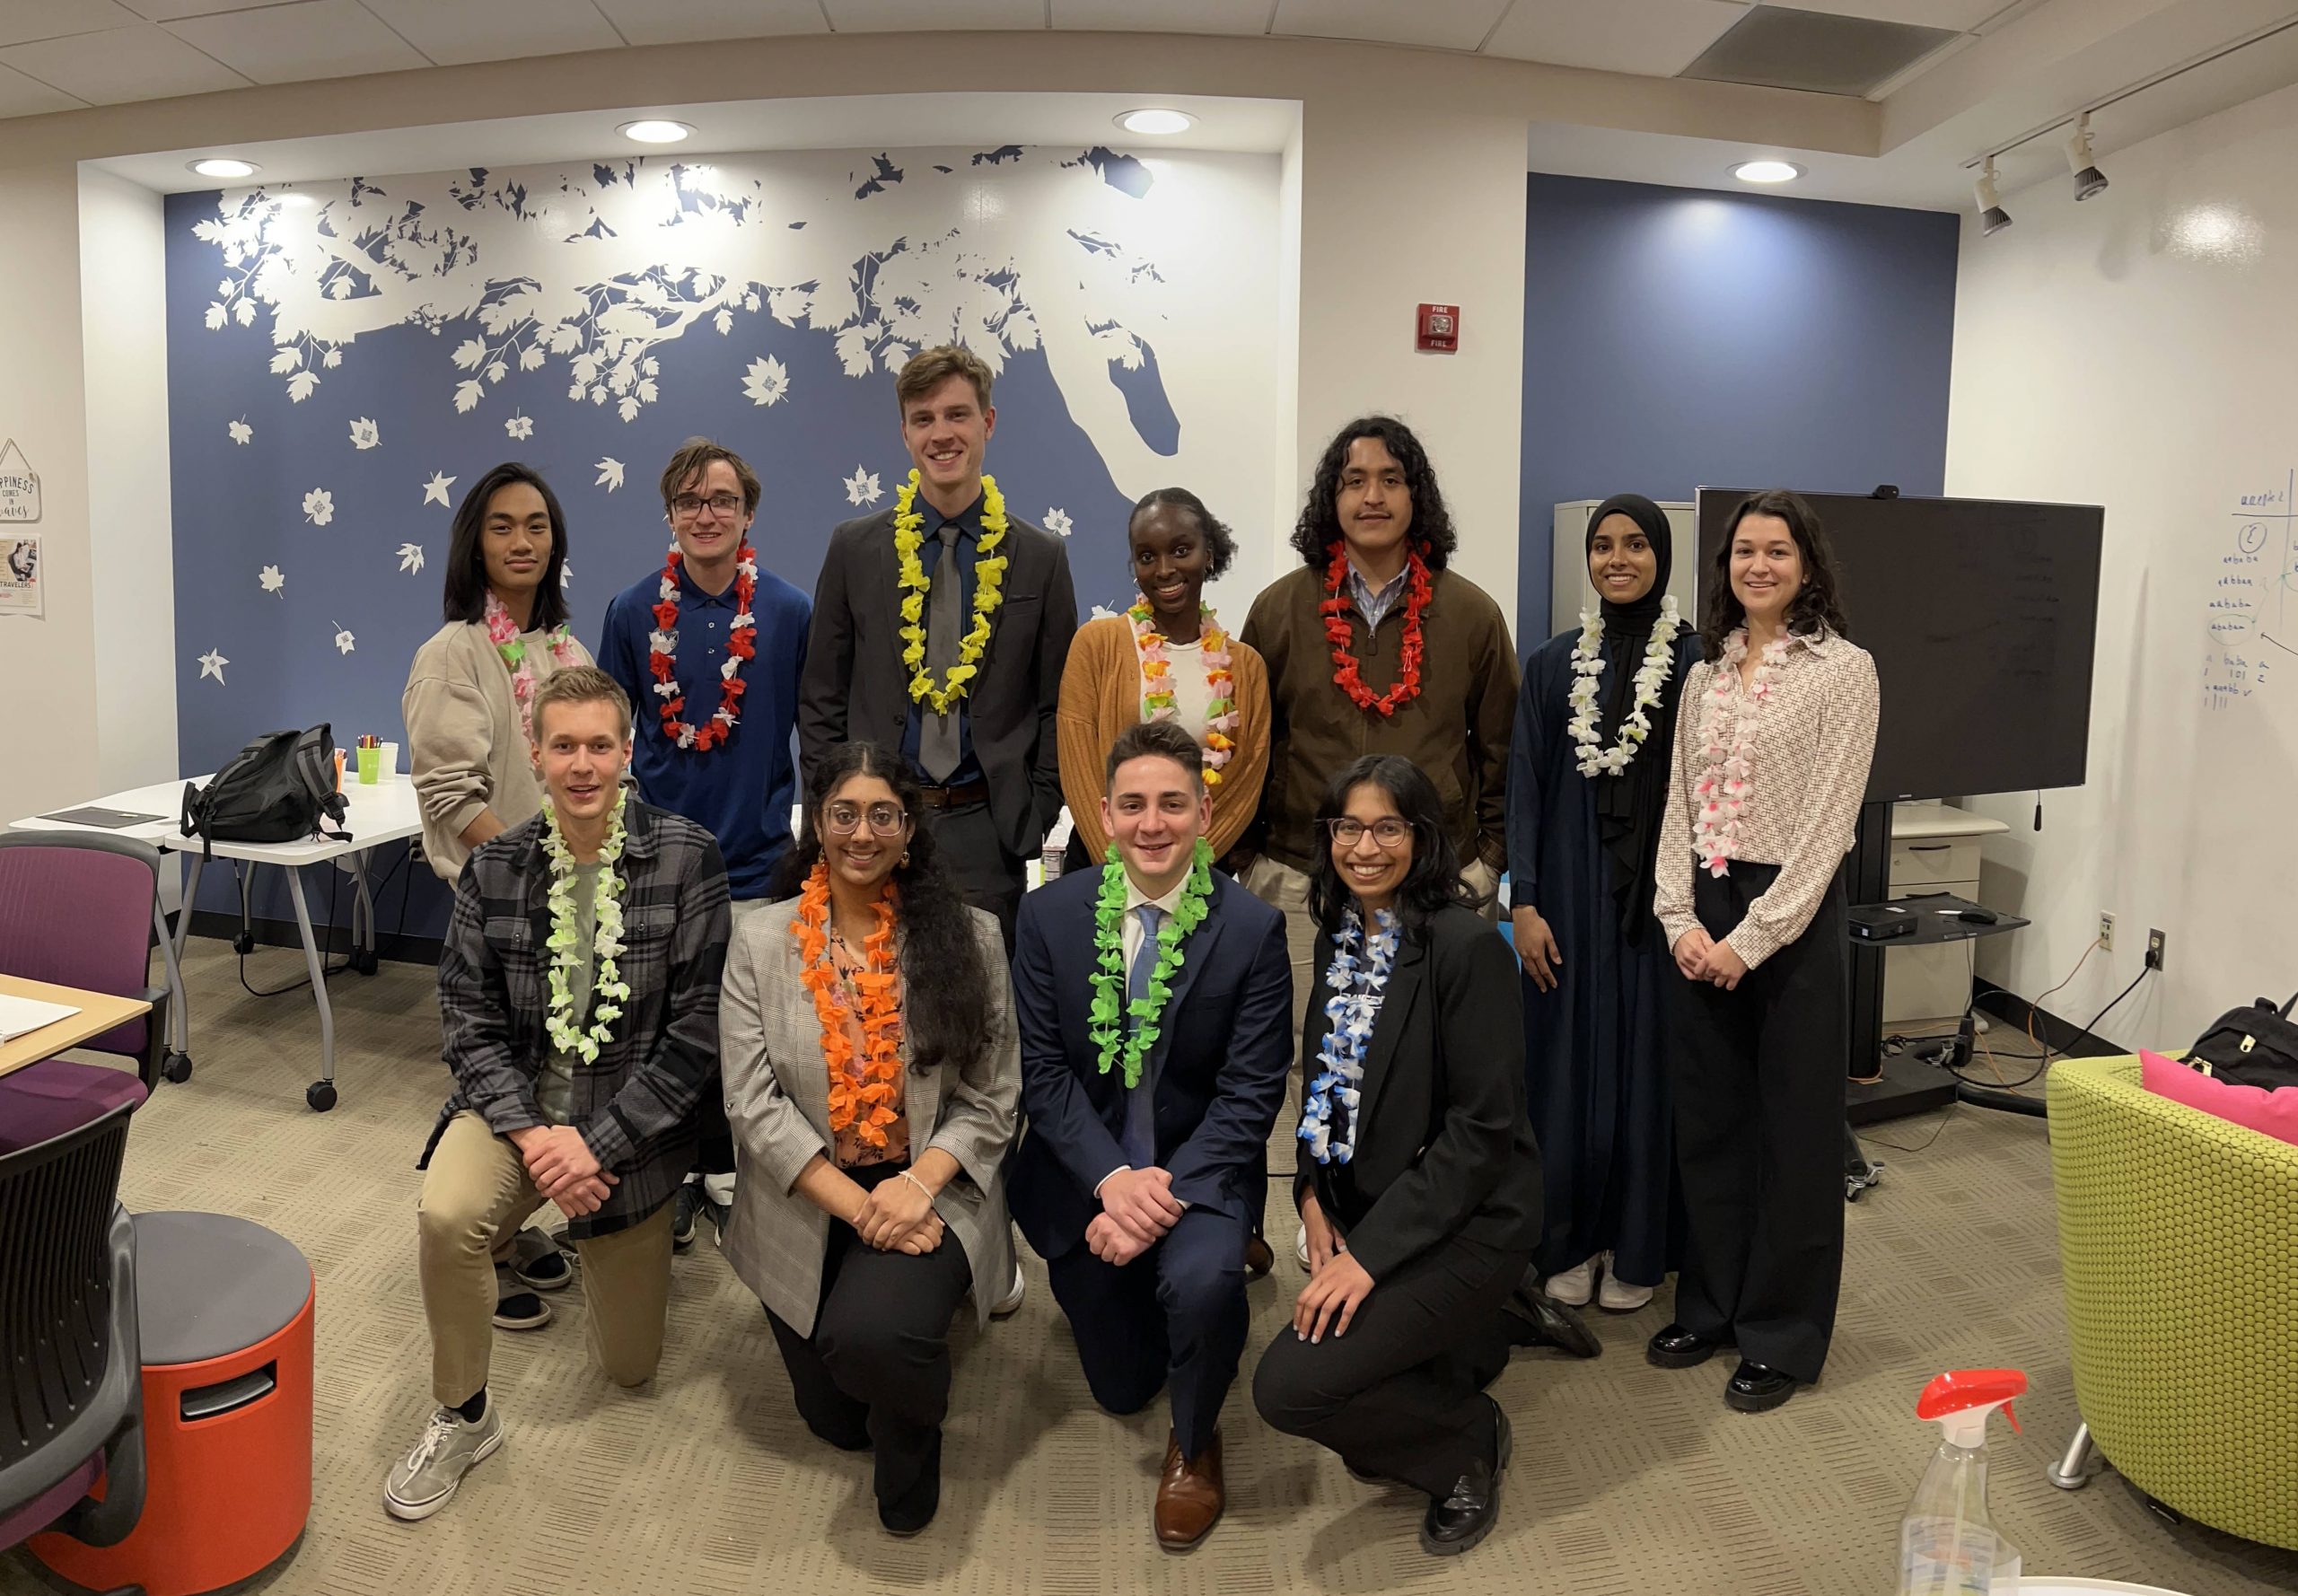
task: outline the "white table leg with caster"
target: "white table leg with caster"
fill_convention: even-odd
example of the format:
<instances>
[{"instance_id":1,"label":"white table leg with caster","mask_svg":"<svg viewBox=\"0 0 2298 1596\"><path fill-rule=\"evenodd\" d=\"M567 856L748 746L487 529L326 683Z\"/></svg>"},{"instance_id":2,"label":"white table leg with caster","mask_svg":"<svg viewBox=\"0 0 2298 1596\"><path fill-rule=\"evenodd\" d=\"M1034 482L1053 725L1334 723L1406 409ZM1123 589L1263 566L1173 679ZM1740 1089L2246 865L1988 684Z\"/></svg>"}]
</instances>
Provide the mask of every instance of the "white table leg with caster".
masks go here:
<instances>
[{"instance_id":1,"label":"white table leg with caster","mask_svg":"<svg viewBox=\"0 0 2298 1596\"><path fill-rule=\"evenodd\" d=\"M189 870L176 929L172 937L168 966L177 983L175 1012L171 1020L178 1037L178 1049L164 1061L167 1079L180 1083L191 1078L192 1064L189 1050L189 1038L188 999L181 980L182 961L189 939L199 883L205 862L199 854L188 852Z\"/></svg>"},{"instance_id":2,"label":"white table leg with caster","mask_svg":"<svg viewBox=\"0 0 2298 1596\"><path fill-rule=\"evenodd\" d=\"M376 917L367 873L367 854L364 850L350 855L350 868L355 882L355 897L353 908L353 946L350 957L352 968L363 976L373 976L378 968Z\"/></svg>"},{"instance_id":3,"label":"white table leg with caster","mask_svg":"<svg viewBox=\"0 0 2298 1596\"><path fill-rule=\"evenodd\" d=\"M189 1078L188 1000L177 952L177 939L168 927L162 908L155 895L153 915L154 932L162 955L170 1006L162 1070L164 1078L179 1083ZM189 921L190 908L188 901L181 911L184 920Z\"/></svg>"},{"instance_id":4,"label":"white table leg with caster","mask_svg":"<svg viewBox=\"0 0 2298 1596\"><path fill-rule=\"evenodd\" d=\"M307 1087L307 1102L314 1111L324 1112L335 1107L338 1098L335 1083L335 1050L331 1006L327 988L324 959L317 942L303 890L300 867L283 866L302 938L320 1023L323 1067L322 1078Z\"/></svg>"}]
</instances>

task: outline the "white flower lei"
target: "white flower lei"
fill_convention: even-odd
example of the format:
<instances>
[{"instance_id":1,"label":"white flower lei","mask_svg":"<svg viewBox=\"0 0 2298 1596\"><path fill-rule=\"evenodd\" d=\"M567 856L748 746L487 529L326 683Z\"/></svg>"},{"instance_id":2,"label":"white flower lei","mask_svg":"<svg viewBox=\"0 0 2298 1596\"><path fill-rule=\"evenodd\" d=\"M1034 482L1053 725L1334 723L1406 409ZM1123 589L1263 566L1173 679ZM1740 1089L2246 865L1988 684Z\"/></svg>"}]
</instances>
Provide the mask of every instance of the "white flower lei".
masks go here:
<instances>
[{"instance_id":1,"label":"white flower lei","mask_svg":"<svg viewBox=\"0 0 2298 1596\"><path fill-rule=\"evenodd\" d=\"M1309 1143L1311 1154L1319 1163L1347 1163L1353 1156L1364 1059L1399 941L1399 921L1392 910L1375 911L1375 932L1366 947L1361 914L1352 903L1333 939L1336 952L1324 975L1330 995L1324 1008L1329 1023L1318 1055L1323 1070L1309 1083L1297 1136ZM1332 1115L1336 1101L1346 1113L1346 1139L1334 1138ZM1361 968L1356 956L1358 948L1364 947L1366 962Z\"/></svg>"},{"instance_id":2,"label":"white flower lei","mask_svg":"<svg viewBox=\"0 0 2298 1596\"><path fill-rule=\"evenodd\" d=\"M1662 691L1673 669L1673 642L1680 625L1677 602L1671 594L1663 598L1659 619L1653 627L1639 669L1633 680L1634 690L1627 714L1623 718L1616 744L1609 750L1601 748L1596 693L1604 665L1601 650L1603 629L1601 611L1582 611L1582 633L1574 652L1574 680L1568 697L1574 712L1566 730L1577 748L1577 767L1583 776L1619 773L1631 762L1653 730L1648 712L1659 703Z\"/></svg>"},{"instance_id":3,"label":"white flower lei","mask_svg":"<svg viewBox=\"0 0 2298 1596\"><path fill-rule=\"evenodd\" d=\"M1763 646L1753 680L1742 689L1739 671L1747 655L1747 631L1742 627L1731 633L1715 669L1703 733L1701 776L1694 786L1694 847L1703 867L1715 877L1728 875L1730 860L1738 855L1741 812L1753 787L1753 742L1757 720L1776 688L1776 674L1786 655L1791 639L1784 635Z\"/></svg>"},{"instance_id":4,"label":"white flower lei","mask_svg":"<svg viewBox=\"0 0 2298 1596\"><path fill-rule=\"evenodd\" d=\"M581 959L574 899L577 863L559 830L555 811L546 802L543 845L552 873L547 900L551 920L547 1030L556 1049L592 1065L604 1043L611 1039L611 1022L623 1013L618 1002L630 996L630 987L620 979L617 959L623 947L621 897L624 883L616 867L627 841L623 813L627 793L618 793L599 856L600 871L594 891L595 925L592 948L595 962L590 1030L585 1034L574 1012L569 977Z\"/></svg>"}]
</instances>

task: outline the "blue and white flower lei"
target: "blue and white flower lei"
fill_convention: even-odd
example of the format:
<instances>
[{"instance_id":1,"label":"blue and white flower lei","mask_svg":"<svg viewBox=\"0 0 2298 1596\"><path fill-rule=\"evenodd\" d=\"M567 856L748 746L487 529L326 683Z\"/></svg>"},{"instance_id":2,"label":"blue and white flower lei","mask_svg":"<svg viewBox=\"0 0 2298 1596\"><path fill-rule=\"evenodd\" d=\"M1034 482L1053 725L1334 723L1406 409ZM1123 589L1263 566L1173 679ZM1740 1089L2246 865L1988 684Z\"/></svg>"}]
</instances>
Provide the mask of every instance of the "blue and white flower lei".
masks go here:
<instances>
[{"instance_id":1,"label":"blue and white flower lei","mask_svg":"<svg viewBox=\"0 0 2298 1596\"><path fill-rule=\"evenodd\" d=\"M1309 1143L1311 1154L1320 1163L1347 1163L1353 1155L1364 1058L1399 944L1400 924L1392 910L1375 911L1375 932L1366 948L1361 913L1352 903L1333 939L1336 952L1324 975L1330 994L1324 1010L1329 1022L1318 1056L1323 1070L1309 1083L1297 1136ZM1345 1113L1346 1139L1335 1139L1333 1119L1336 1102ZM1365 948L1360 963L1358 948Z\"/></svg>"}]
</instances>

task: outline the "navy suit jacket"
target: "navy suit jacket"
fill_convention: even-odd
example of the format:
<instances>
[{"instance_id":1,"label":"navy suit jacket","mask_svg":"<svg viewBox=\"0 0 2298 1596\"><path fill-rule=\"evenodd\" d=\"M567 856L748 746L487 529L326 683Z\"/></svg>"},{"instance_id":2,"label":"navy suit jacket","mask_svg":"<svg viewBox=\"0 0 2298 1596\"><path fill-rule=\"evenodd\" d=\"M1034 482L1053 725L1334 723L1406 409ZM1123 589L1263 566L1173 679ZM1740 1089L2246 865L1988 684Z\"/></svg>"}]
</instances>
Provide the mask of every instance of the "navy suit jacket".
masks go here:
<instances>
[{"instance_id":1,"label":"navy suit jacket","mask_svg":"<svg viewBox=\"0 0 2298 1596\"><path fill-rule=\"evenodd\" d=\"M1291 971L1281 913L1216 871L1206 916L1188 939L1145 1074L1153 1069L1157 1166L1168 1170L1176 1199L1230 1214L1249 1224L1262 1210L1266 1144L1283 1101L1291 1059ZM1095 960L1095 908L1102 872L1098 868L1074 872L1022 898L1013 969L1028 1127L1008 1175L1010 1209L1033 1249L1051 1259L1079 1245L1100 1206L1093 1188L1127 1160L1119 1147L1127 1096L1119 1071L1102 1074L1088 1027Z\"/></svg>"}]
</instances>

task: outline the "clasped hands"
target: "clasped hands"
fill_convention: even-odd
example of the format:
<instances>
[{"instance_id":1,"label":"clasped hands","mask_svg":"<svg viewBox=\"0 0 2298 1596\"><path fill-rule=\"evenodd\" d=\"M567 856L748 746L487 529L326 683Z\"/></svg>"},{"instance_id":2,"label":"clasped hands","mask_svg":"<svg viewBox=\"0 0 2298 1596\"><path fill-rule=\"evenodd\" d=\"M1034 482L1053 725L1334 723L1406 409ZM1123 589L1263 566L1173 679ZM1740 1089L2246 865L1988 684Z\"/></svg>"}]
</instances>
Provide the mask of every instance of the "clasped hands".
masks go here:
<instances>
[{"instance_id":1,"label":"clasped hands","mask_svg":"<svg viewBox=\"0 0 2298 1596\"><path fill-rule=\"evenodd\" d=\"M510 1134L510 1138L520 1153L529 1177L543 1197L555 1203L570 1219L595 1213L606 1203L619 1178L601 1166L577 1129L570 1126L531 1127Z\"/></svg>"},{"instance_id":2,"label":"clasped hands","mask_svg":"<svg viewBox=\"0 0 2298 1596\"><path fill-rule=\"evenodd\" d=\"M1696 926L1677 940L1672 951L1676 963L1684 978L1713 985L1732 991L1748 973L1748 966L1726 941L1713 940L1704 929Z\"/></svg>"},{"instance_id":3,"label":"clasped hands","mask_svg":"<svg viewBox=\"0 0 2298 1596\"><path fill-rule=\"evenodd\" d=\"M1345 1241L1311 1194L1302 1197L1300 1212L1307 1244L1311 1280L1297 1297L1292 1322L1299 1338L1320 1343L1328 1327L1336 1337L1345 1334L1356 1311L1375 1285L1370 1275L1347 1250Z\"/></svg>"},{"instance_id":4,"label":"clasped hands","mask_svg":"<svg viewBox=\"0 0 2298 1596\"><path fill-rule=\"evenodd\" d=\"M864 1243L880 1251L898 1250L914 1256L934 1252L945 1235L945 1224L923 1183L908 1175L895 1175L862 1192L857 1208L846 1218Z\"/></svg>"},{"instance_id":5,"label":"clasped hands","mask_svg":"<svg viewBox=\"0 0 2298 1596\"><path fill-rule=\"evenodd\" d=\"M1094 1257L1115 1266L1127 1265L1144 1253L1176 1224L1187 1207L1171 1193L1171 1172L1159 1167L1122 1169L1105 1178L1098 1190L1103 1211L1089 1223L1084 1239Z\"/></svg>"}]
</instances>

